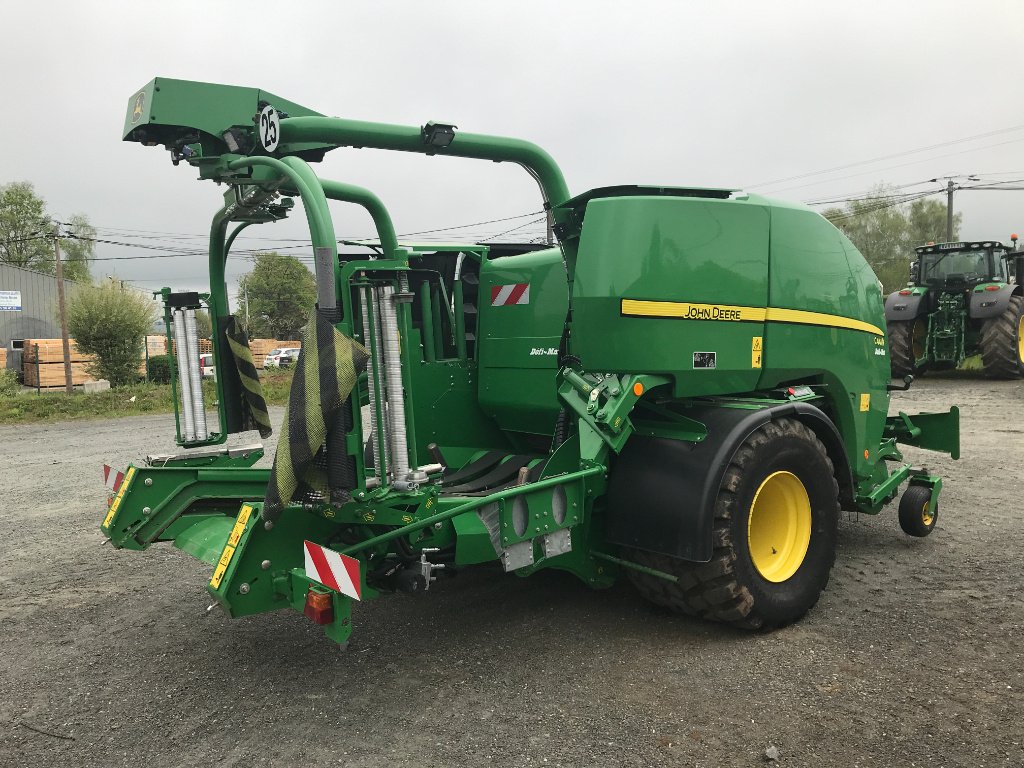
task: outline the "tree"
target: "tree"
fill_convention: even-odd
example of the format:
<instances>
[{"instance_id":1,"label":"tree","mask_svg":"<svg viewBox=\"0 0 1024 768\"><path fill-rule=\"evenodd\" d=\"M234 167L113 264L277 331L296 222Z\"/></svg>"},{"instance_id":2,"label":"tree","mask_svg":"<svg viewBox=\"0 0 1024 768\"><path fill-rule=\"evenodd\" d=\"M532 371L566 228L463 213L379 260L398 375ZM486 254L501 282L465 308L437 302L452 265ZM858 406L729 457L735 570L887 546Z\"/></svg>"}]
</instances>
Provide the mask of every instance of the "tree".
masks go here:
<instances>
[{"instance_id":1,"label":"tree","mask_svg":"<svg viewBox=\"0 0 1024 768\"><path fill-rule=\"evenodd\" d=\"M35 194L32 184L28 182L15 182L0 187L0 262L50 273L54 272L52 237L53 225L45 212L44 201Z\"/></svg>"},{"instance_id":2,"label":"tree","mask_svg":"<svg viewBox=\"0 0 1024 768\"><path fill-rule=\"evenodd\" d=\"M212 339L213 333L212 320L210 315L207 310L200 309L196 311L196 320L197 334L200 339Z\"/></svg>"},{"instance_id":3,"label":"tree","mask_svg":"<svg viewBox=\"0 0 1024 768\"><path fill-rule=\"evenodd\" d=\"M126 287L121 283L110 282L101 285L84 287L76 291L68 303L68 330L81 351L96 356L96 362L89 365L90 373L108 380L115 386L132 383L138 379L144 339L152 324L157 313L157 307L150 297L143 293Z\"/></svg>"},{"instance_id":4,"label":"tree","mask_svg":"<svg viewBox=\"0 0 1024 768\"><path fill-rule=\"evenodd\" d=\"M94 255L96 232L84 214L73 214L63 229L63 234L67 236L61 239L61 244L63 267L63 274L66 279L87 282L91 281L89 261Z\"/></svg>"},{"instance_id":5,"label":"tree","mask_svg":"<svg viewBox=\"0 0 1024 768\"><path fill-rule=\"evenodd\" d=\"M0 188L0 263L6 263L50 274L55 274L53 237L56 224L46 212L44 201L36 195L30 182L14 182ZM84 214L73 214L63 229L61 246L64 278L71 280L86 282L90 281L89 259L93 257L96 232Z\"/></svg>"},{"instance_id":6,"label":"tree","mask_svg":"<svg viewBox=\"0 0 1024 768\"><path fill-rule=\"evenodd\" d=\"M848 236L871 266L883 284L886 293L894 290L906 282L909 275L909 265L915 255L914 248L927 242L946 240L946 204L930 199L919 199L908 204L900 202L900 195L893 187L877 186L868 197L849 202L845 208L831 208L822 213ZM954 239L958 236L961 214L954 215Z\"/></svg>"},{"instance_id":7,"label":"tree","mask_svg":"<svg viewBox=\"0 0 1024 768\"><path fill-rule=\"evenodd\" d=\"M920 199L909 204L908 217L910 240L914 247L931 242L945 242L947 233L947 205L935 199ZM953 239L959 239L959 230L962 219L962 214L954 214L953 221Z\"/></svg>"},{"instance_id":8,"label":"tree","mask_svg":"<svg viewBox=\"0 0 1024 768\"><path fill-rule=\"evenodd\" d=\"M247 333L252 338L294 339L298 337L300 329L305 325L316 302L316 288L314 276L297 258L272 252L256 254L254 267L251 273L242 277L239 283L239 316L244 318L248 315Z\"/></svg>"}]
</instances>

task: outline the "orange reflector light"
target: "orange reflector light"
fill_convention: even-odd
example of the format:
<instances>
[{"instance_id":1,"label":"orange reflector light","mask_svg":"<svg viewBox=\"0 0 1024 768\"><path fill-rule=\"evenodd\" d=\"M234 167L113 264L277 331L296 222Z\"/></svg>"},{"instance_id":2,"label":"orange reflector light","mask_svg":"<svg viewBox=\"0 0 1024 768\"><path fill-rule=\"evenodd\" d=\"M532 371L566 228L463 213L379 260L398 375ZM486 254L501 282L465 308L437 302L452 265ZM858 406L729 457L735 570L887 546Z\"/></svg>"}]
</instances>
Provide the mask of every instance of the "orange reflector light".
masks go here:
<instances>
[{"instance_id":1,"label":"orange reflector light","mask_svg":"<svg viewBox=\"0 0 1024 768\"><path fill-rule=\"evenodd\" d=\"M985 285L985 290L990 291L996 291L1000 290L1000 286L998 285L987 285L986 287Z\"/></svg>"},{"instance_id":2,"label":"orange reflector light","mask_svg":"<svg viewBox=\"0 0 1024 768\"><path fill-rule=\"evenodd\" d=\"M640 382L636 382L633 386L633 393L637 396L641 396L644 391L644 385Z\"/></svg>"},{"instance_id":3,"label":"orange reflector light","mask_svg":"<svg viewBox=\"0 0 1024 768\"><path fill-rule=\"evenodd\" d=\"M312 588L308 591L304 611L304 615L316 624L321 625L330 624L333 620L333 614L332 595L329 593L316 591Z\"/></svg>"},{"instance_id":4,"label":"orange reflector light","mask_svg":"<svg viewBox=\"0 0 1024 768\"><path fill-rule=\"evenodd\" d=\"M912 291L908 289L904 289L900 291L899 290L899 295L903 295L904 296L909 295L913 292Z\"/></svg>"},{"instance_id":5,"label":"orange reflector light","mask_svg":"<svg viewBox=\"0 0 1024 768\"><path fill-rule=\"evenodd\" d=\"M866 460L869 459L869 451L870 450L866 449L864 451L864 457Z\"/></svg>"}]
</instances>

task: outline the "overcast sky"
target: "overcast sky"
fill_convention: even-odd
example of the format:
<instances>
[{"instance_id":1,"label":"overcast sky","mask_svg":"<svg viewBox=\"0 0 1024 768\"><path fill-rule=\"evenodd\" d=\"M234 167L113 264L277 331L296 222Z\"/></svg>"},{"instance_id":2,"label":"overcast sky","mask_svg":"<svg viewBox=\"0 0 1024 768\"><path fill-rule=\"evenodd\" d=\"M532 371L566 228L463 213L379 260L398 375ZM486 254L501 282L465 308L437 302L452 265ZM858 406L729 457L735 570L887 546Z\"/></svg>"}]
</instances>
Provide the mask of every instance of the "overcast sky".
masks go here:
<instances>
[{"instance_id":1,"label":"overcast sky","mask_svg":"<svg viewBox=\"0 0 1024 768\"><path fill-rule=\"evenodd\" d=\"M329 115L418 126L430 119L453 123L467 131L517 136L539 143L559 161L573 193L616 183L733 187L808 202L861 194L880 182L925 191L939 184L910 185L941 176L976 174L985 182L1024 180L1024 4L1018 0L902 2L499 2L174 2L36 2L5 2L0 20L0 80L5 114L0 123L0 183L30 180L56 218L84 212L106 239L183 249L200 247L223 191L185 165L172 168L167 151L119 141L128 99L155 76L255 86ZM388 204L400 234L527 214L541 207L536 185L518 166L340 148L316 167L319 175L370 187ZM158 253L101 244L93 275L113 274L146 288L203 288L205 256L134 260L110 258ZM965 239L1004 239L1024 226L1024 191L963 191L955 199ZM294 246L308 236L302 218L248 230L235 248ZM370 220L360 209L333 203L338 237L371 235ZM468 235L486 238L532 218L465 229ZM228 273L232 283L250 262L237 257ZM498 239L542 233L535 225Z\"/></svg>"}]
</instances>

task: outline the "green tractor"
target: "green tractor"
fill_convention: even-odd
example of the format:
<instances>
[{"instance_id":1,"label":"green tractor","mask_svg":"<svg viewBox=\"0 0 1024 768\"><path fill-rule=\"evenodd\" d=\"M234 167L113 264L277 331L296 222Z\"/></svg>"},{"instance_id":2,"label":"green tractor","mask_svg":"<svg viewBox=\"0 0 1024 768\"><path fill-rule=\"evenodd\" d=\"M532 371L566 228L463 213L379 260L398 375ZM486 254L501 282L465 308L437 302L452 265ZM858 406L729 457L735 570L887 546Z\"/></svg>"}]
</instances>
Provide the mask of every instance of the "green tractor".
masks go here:
<instances>
[{"instance_id":1,"label":"green tractor","mask_svg":"<svg viewBox=\"0 0 1024 768\"><path fill-rule=\"evenodd\" d=\"M572 194L551 155L528 141L459 131L446 123L402 126L332 118L256 89L157 78L129 100L123 139L170 150L172 161L224 186L224 202L211 223L208 293L164 290L165 318L174 337L179 451L131 464L100 525L114 547L139 551L165 541L211 565L208 593L231 617L295 608L341 644L351 636L353 605L391 593L423 595L440 576L488 566L521 577L549 568L568 572L595 589L628 577L648 600L676 611L749 629L778 627L799 619L818 601L835 561L839 510L877 514L907 486L899 505L899 523L909 535L926 536L936 525L941 478L903 460L900 444L959 455L959 411L891 416L889 362L880 285L862 256L836 228L807 208L727 189L619 185ZM368 189L318 177L311 165L342 146L519 164L538 182L558 244L400 244L387 206ZM258 468L263 444L226 444L229 436L257 428L265 439L272 428L247 339L231 314L224 270L236 235L246 227L280 220L300 206L310 227L318 298L304 335L273 468ZM209 412L195 364L196 310L206 308L213 320L218 410ZM372 218L378 236L369 248L338 247L329 201L359 207Z\"/></svg>"},{"instance_id":2,"label":"green tractor","mask_svg":"<svg viewBox=\"0 0 1024 768\"><path fill-rule=\"evenodd\" d=\"M968 357L980 354L986 375L996 378L1015 378L1024 375L1024 253L1016 251L1016 235L1011 249L996 241L955 242L926 245L916 248L917 258L911 265L911 279L907 286L889 295L885 307L892 374L898 378L920 374L925 371L956 368Z\"/></svg>"}]
</instances>

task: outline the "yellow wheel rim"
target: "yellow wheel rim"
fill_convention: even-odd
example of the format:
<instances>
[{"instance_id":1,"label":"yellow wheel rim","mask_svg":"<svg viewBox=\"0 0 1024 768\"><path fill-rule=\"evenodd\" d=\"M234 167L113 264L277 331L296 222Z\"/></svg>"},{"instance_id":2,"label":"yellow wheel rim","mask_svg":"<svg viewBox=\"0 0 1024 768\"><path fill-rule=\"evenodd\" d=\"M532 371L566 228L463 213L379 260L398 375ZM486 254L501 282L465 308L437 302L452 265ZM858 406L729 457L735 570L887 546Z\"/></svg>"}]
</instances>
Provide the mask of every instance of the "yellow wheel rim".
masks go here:
<instances>
[{"instance_id":1,"label":"yellow wheel rim","mask_svg":"<svg viewBox=\"0 0 1024 768\"><path fill-rule=\"evenodd\" d=\"M929 510L930 502L926 502L923 506L921 512L921 516L922 522L926 527L931 526L934 518L932 514L930 514Z\"/></svg>"},{"instance_id":2,"label":"yellow wheel rim","mask_svg":"<svg viewBox=\"0 0 1024 768\"><path fill-rule=\"evenodd\" d=\"M1019 319L1017 333L1018 358L1021 363L1024 364L1024 315L1023 313Z\"/></svg>"},{"instance_id":3,"label":"yellow wheel rim","mask_svg":"<svg viewBox=\"0 0 1024 768\"><path fill-rule=\"evenodd\" d=\"M809 497L803 484L795 475L787 471L779 471L771 474L763 481L754 496L748 518L748 547L752 561L759 574L768 581L777 583L785 581L795 574L806 557L811 535L811 507Z\"/></svg>"}]
</instances>

